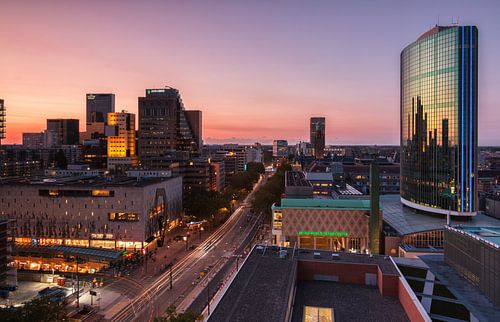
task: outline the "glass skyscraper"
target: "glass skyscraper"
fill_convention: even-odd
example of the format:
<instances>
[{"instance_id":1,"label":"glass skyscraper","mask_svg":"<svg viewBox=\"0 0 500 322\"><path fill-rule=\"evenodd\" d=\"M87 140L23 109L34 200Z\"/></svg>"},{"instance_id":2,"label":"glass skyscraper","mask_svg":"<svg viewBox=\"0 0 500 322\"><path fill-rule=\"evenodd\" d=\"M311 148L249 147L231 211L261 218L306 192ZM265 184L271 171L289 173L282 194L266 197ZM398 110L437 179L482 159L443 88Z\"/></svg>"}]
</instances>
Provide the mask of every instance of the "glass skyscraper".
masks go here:
<instances>
[{"instance_id":1,"label":"glass skyscraper","mask_svg":"<svg viewBox=\"0 0 500 322\"><path fill-rule=\"evenodd\" d=\"M469 216L474 215L477 209L477 92L478 32L476 26L436 26L422 35L414 42L406 47L401 54L401 115L400 141L401 145L401 202L407 206L427 212L446 214Z\"/></svg>"}]
</instances>

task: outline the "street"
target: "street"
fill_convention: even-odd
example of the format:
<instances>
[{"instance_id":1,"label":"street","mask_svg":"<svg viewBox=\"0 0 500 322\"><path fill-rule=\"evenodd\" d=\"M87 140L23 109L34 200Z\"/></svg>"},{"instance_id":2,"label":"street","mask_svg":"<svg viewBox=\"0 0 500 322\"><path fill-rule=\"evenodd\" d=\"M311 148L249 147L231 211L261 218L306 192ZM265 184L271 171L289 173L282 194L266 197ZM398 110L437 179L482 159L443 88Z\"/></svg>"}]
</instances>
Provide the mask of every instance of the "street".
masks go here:
<instances>
[{"instance_id":1,"label":"street","mask_svg":"<svg viewBox=\"0 0 500 322\"><path fill-rule=\"evenodd\" d=\"M233 257L244 241L248 241L249 236L256 233L255 224L256 219L250 212L249 203L253 194L263 182L262 177L252 191L226 221L201 243L197 233L190 237L190 244L199 245L188 253L184 249L184 242L174 243L169 252L175 254L165 258L157 256L155 262L149 261L142 271L136 272L139 276L126 276L105 287L98 290L98 297L94 298L100 306L99 314L107 320L116 321L150 321L157 316L161 316L170 305L178 306L202 279L202 275L216 276L218 270L223 268L226 260ZM87 292L81 299L81 303L90 304L90 296ZM165 264L173 263L171 269L165 269ZM184 300L184 305L191 305Z\"/></svg>"}]
</instances>

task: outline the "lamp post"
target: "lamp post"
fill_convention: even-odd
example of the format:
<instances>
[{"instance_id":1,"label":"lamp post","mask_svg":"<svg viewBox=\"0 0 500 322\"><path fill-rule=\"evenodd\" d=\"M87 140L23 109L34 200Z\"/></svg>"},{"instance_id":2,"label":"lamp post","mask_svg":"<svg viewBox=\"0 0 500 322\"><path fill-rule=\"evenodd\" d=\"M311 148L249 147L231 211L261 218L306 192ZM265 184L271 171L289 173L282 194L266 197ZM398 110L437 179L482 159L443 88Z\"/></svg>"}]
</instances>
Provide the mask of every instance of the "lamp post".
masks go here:
<instances>
[{"instance_id":1,"label":"lamp post","mask_svg":"<svg viewBox=\"0 0 500 322\"><path fill-rule=\"evenodd\" d=\"M187 236L183 236L183 240L185 241L185 249L187 252L188 248L188 237Z\"/></svg>"},{"instance_id":2,"label":"lamp post","mask_svg":"<svg viewBox=\"0 0 500 322\"><path fill-rule=\"evenodd\" d=\"M239 255L237 254L232 255L236 258L236 271L238 272L239 267L238 263L239 265L239 258L243 257L242 256L240 253Z\"/></svg>"},{"instance_id":3,"label":"lamp post","mask_svg":"<svg viewBox=\"0 0 500 322\"><path fill-rule=\"evenodd\" d=\"M200 227L199 232L199 238L201 241L201 236L203 230L204 232L204 228L202 227Z\"/></svg>"}]
</instances>

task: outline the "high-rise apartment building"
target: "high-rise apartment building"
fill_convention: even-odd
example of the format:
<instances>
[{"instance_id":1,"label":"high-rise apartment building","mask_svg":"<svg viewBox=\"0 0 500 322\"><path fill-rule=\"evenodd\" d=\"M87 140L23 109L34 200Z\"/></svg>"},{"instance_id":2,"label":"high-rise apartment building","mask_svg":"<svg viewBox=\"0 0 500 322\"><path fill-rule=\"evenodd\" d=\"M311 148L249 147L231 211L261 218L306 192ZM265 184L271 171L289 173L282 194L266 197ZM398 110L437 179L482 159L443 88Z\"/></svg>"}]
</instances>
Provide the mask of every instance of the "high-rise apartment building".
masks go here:
<instances>
[{"instance_id":1,"label":"high-rise apartment building","mask_svg":"<svg viewBox=\"0 0 500 322\"><path fill-rule=\"evenodd\" d=\"M181 153L188 157L198 155L201 147L201 111L193 111L189 113L185 110L181 97L177 89L167 87L162 89L147 89L145 97L138 97L139 109L139 156L143 166L152 169L156 169L167 168Z\"/></svg>"},{"instance_id":2,"label":"high-rise apartment building","mask_svg":"<svg viewBox=\"0 0 500 322\"><path fill-rule=\"evenodd\" d=\"M310 122L310 142L313 149L314 156L317 158L321 158L324 156L325 144L325 117L311 117Z\"/></svg>"},{"instance_id":3,"label":"high-rise apartment building","mask_svg":"<svg viewBox=\"0 0 500 322\"><path fill-rule=\"evenodd\" d=\"M86 123L96 123L94 122L104 123L107 121L107 117L108 113L115 112L115 94L100 94L90 93L86 95Z\"/></svg>"},{"instance_id":4,"label":"high-rise apartment building","mask_svg":"<svg viewBox=\"0 0 500 322\"><path fill-rule=\"evenodd\" d=\"M135 115L124 111L120 112L107 113L107 127L106 131L107 137L107 145L108 169L117 170L121 168L125 169L131 166L137 165L136 149L135 142Z\"/></svg>"},{"instance_id":5,"label":"high-rise apartment building","mask_svg":"<svg viewBox=\"0 0 500 322\"><path fill-rule=\"evenodd\" d=\"M477 208L477 171L478 69L478 29L474 26L436 26L422 35L414 42L406 47L401 54L401 176L401 202L407 206L427 212L465 216L475 215Z\"/></svg>"},{"instance_id":6,"label":"high-rise apartment building","mask_svg":"<svg viewBox=\"0 0 500 322\"><path fill-rule=\"evenodd\" d=\"M52 142L52 145L75 145L79 144L79 119L47 119L47 132L54 134L54 142Z\"/></svg>"}]
</instances>

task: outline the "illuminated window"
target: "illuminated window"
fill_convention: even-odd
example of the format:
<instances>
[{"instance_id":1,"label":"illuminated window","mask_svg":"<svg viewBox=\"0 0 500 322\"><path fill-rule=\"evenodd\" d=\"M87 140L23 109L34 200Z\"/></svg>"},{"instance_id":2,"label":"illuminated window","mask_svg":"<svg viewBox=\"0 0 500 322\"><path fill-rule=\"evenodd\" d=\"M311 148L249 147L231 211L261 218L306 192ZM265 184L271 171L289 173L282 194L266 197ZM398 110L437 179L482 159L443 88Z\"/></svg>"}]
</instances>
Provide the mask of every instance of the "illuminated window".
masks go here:
<instances>
[{"instance_id":1,"label":"illuminated window","mask_svg":"<svg viewBox=\"0 0 500 322\"><path fill-rule=\"evenodd\" d=\"M304 309L304 314L303 321L306 322L333 322L333 309L331 308L305 306Z\"/></svg>"},{"instance_id":2,"label":"illuminated window","mask_svg":"<svg viewBox=\"0 0 500 322\"><path fill-rule=\"evenodd\" d=\"M108 212L108 217L109 221L113 221L132 222L139 221L139 216L137 213L111 212L109 214Z\"/></svg>"},{"instance_id":3,"label":"illuminated window","mask_svg":"<svg viewBox=\"0 0 500 322\"><path fill-rule=\"evenodd\" d=\"M107 190L92 190L92 196L95 197L107 197L111 196L111 191Z\"/></svg>"}]
</instances>

